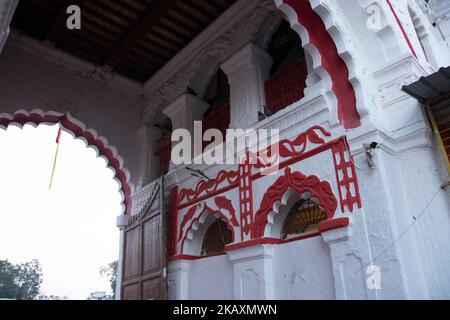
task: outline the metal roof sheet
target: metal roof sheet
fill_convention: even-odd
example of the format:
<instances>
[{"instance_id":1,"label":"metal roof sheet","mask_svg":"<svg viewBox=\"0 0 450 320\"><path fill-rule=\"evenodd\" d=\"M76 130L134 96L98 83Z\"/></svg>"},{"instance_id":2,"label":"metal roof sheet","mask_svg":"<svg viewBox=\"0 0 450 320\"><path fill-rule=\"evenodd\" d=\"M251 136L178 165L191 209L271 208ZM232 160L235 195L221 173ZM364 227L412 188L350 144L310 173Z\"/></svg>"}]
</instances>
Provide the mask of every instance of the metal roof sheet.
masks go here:
<instances>
[{"instance_id":1,"label":"metal roof sheet","mask_svg":"<svg viewBox=\"0 0 450 320\"><path fill-rule=\"evenodd\" d=\"M422 103L425 104L438 97L446 96L450 94L450 65L449 67L441 68L436 72L426 77L422 77L415 82L408 85L403 86L402 90Z\"/></svg>"}]
</instances>

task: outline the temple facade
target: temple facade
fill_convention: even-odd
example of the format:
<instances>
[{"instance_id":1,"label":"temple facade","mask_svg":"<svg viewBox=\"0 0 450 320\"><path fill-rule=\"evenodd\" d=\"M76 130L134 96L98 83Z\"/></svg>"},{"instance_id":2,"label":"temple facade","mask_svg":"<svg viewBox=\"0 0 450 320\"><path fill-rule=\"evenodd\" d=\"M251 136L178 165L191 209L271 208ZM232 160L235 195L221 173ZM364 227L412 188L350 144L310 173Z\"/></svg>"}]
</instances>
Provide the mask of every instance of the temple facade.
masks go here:
<instances>
[{"instance_id":1,"label":"temple facade","mask_svg":"<svg viewBox=\"0 0 450 320\"><path fill-rule=\"evenodd\" d=\"M0 8L0 82L0 127L61 123L63 128L96 149L114 171L123 197L123 213L116 220L121 233L117 298L124 299L450 299L450 216L448 143L450 106L445 81L450 81L450 2L442 0L270 0L204 1L185 7L187 0L155 7L120 44L112 46L101 60L89 59L86 43L100 40L86 37L82 43L68 31L57 37L53 28L42 37L24 21L28 11L14 0L2 0ZM208 152L208 141L192 147L189 163L177 164L170 152L176 144L173 133L181 129L200 138L208 131L226 136L229 129L240 129L239 138L249 129L259 132L278 132L276 142L270 135L254 144L252 140L224 155L222 163L206 163L203 156ZM150 19L189 25L187 17L201 11L210 21L154 69L132 68L133 63L156 63L138 50L129 50L138 37L149 39L166 46L175 41ZM407 86L436 73L445 80L435 83L425 81L438 95L422 100ZM277 169L267 172L265 164L253 158L251 149L268 156L278 145ZM81 2L81 31L85 19ZM139 1L123 1L123 8ZM225 142L216 149L229 150Z\"/></svg>"}]
</instances>

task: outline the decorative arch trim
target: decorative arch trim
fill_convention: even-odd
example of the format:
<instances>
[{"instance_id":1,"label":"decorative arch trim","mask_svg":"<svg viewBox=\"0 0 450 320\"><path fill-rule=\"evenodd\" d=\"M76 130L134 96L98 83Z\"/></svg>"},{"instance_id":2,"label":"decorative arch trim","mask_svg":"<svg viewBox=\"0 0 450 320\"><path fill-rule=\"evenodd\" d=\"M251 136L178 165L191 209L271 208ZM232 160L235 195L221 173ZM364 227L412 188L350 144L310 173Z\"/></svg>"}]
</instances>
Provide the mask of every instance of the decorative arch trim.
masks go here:
<instances>
[{"instance_id":1,"label":"decorative arch trim","mask_svg":"<svg viewBox=\"0 0 450 320\"><path fill-rule=\"evenodd\" d=\"M56 112L45 112L39 109L35 109L29 112L23 110L19 110L12 115L4 113L0 115L0 128L7 129L11 124L21 128L26 124L30 124L34 126L41 124L53 124L60 123L61 127L67 132L71 133L74 137L82 139L86 145L95 149L99 157L104 158L107 162L107 167L113 170L115 174L114 178L120 185L120 192L122 195L122 206L125 214L130 214L131 210L131 194L132 190L130 180L130 175L127 169L123 168L123 158L117 152L116 147L110 146L107 139L98 135L95 130L86 128L84 124L71 116L69 112L65 114Z\"/></svg>"},{"instance_id":2,"label":"decorative arch trim","mask_svg":"<svg viewBox=\"0 0 450 320\"><path fill-rule=\"evenodd\" d=\"M293 21L293 15L288 15L290 19L291 24L300 24L307 32L309 37L309 41L317 50L321 59L321 67L329 74L332 84L332 90L336 97L337 101L338 116L339 122L343 124L345 128L355 128L360 126L360 117L357 110L356 99L356 95L352 84L349 78L349 70L345 62L340 56L337 47L320 16L313 9L309 0L275 0L278 7L287 14L287 6L295 12L297 21Z\"/></svg>"},{"instance_id":3,"label":"decorative arch trim","mask_svg":"<svg viewBox=\"0 0 450 320\"><path fill-rule=\"evenodd\" d=\"M264 237L265 229L268 223L269 214L274 211L273 209L275 202L281 202L283 196L288 189L288 188L292 188L297 194L301 195L305 193L309 193L313 197L317 199L320 205L326 213L328 219L332 219L337 208L338 202L332 191L330 184L326 181L322 181L316 176L306 176L298 171L292 172L290 167L285 169L284 175L279 177L272 186L269 187L265 193L262 199L259 210L255 213L255 222L253 228L253 238L259 238Z\"/></svg>"},{"instance_id":4,"label":"decorative arch trim","mask_svg":"<svg viewBox=\"0 0 450 320\"><path fill-rule=\"evenodd\" d=\"M213 209L207 205L205 205L199 215L193 219L184 233L184 235L182 238L183 228L181 228L179 236L179 241L181 241L181 248L180 252L183 253L184 251L184 246L187 239L195 223L200 222L201 217L206 213L209 215L213 215L218 217L218 218L226 223L227 227L232 233L232 242L234 243L236 239L235 236L235 232L234 227L238 227L239 225L234 215L234 208L232 212L231 211L232 216L231 220L223 213L218 208L217 210ZM192 206L189 211L193 210L194 214L196 210L196 206Z\"/></svg>"}]
</instances>

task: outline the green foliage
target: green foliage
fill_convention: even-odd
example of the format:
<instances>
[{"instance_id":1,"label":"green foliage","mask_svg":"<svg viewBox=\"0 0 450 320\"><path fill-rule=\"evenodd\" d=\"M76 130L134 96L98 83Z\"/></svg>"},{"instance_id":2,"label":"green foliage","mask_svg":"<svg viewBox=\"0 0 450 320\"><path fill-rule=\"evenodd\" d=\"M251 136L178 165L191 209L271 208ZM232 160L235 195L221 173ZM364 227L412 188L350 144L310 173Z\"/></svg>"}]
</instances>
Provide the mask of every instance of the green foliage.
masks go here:
<instances>
[{"instance_id":1,"label":"green foliage","mask_svg":"<svg viewBox=\"0 0 450 320\"><path fill-rule=\"evenodd\" d=\"M32 261L15 265L10 263L8 260L0 260L0 299L32 300L39 294L41 283L42 285L42 270L38 260L34 259Z\"/></svg>"},{"instance_id":2,"label":"green foliage","mask_svg":"<svg viewBox=\"0 0 450 320\"><path fill-rule=\"evenodd\" d=\"M100 272L101 276L105 277L109 280L111 287L113 299L115 295L116 284L117 280L118 260L112 262L107 265L100 268Z\"/></svg>"}]
</instances>

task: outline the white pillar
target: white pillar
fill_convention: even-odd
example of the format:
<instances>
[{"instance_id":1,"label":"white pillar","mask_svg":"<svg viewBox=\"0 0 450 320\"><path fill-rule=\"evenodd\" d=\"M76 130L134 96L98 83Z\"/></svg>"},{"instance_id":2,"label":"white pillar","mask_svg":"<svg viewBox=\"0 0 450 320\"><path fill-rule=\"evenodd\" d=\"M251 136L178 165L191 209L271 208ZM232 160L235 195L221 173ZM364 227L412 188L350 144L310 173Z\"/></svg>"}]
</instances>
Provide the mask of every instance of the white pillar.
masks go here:
<instances>
[{"instance_id":1,"label":"white pillar","mask_svg":"<svg viewBox=\"0 0 450 320\"><path fill-rule=\"evenodd\" d=\"M159 167L159 156L157 153L157 140L160 138L162 131L161 129L153 126L148 125L144 125L139 132L142 149L140 177L138 184L142 187L150 183L156 179L160 176Z\"/></svg>"},{"instance_id":2,"label":"white pillar","mask_svg":"<svg viewBox=\"0 0 450 320\"><path fill-rule=\"evenodd\" d=\"M321 231L322 237L329 246L333 271L333 275L335 284L335 294L337 300L350 300L359 299L363 300L370 299L378 299L378 291L368 287L366 283L366 269L362 264L362 256L368 254L360 252L365 244L359 244L355 247L355 243L351 244L351 240L355 241L356 239L351 239L351 229L352 223L343 227L330 229L325 231ZM362 241L359 238L358 242Z\"/></svg>"},{"instance_id":3,"label":"white pillar","mask_svg":"<svg viewBox=\"0 0 450 320\"><path fill-rule=\"evenodd\" d=\"M252 300L259 300L274 299L273 274L273 245L268 245L258 245L232 250L227 252L233 265L234 289L234 299L239 300L249 299Z\"/></svg>"},{"instance_id":4,"label":"white pillar","mask_svg":"<svg viewBox=\"0 0 450 320\"><path fill-rule=\"evenodd\" d=\"M171 119L172 123L172 130L180 129L183 128L188 130L193 138L195 134L202 136L202 132L194 132L194 121L201 121L204 113L206 112L210 105L191 94L186 93L181 96L163 110L163 113ZM192 147L194 157L202 152L200 143L198 150L194 150ZM170 165L172 166L172 161Z\"/></svg>"},{"instance_id":5,"label":"white pillar","mask_svg":"<svg viewBox=\"0 0 450 320\"><path fill-rule=\"evenodd\" d=\"M264 85L264 81L269 78L269 73L272 62L270 55L263 50L250 43L232 56L221 66L228 78L230 86L230 128L250 128L258 122L258 111L262 111L265 104Z\"/></svg>"},{"instance_id":6,"label":"white pillar","mask_svg":"<svg viewBox=\"0 0 450 320\"><path fill-rule=\"evenodd\" d=\"M168 278L168 300L185 300L189 299L189 261L183 260L177 260L175 261L169 262L168 267L167 280Z\"/></svg>"},{"instance_id":7,"label":"white pillar","mask_svg":"<svg viewBox=\"0 0 450 320\"><path fill-rule=\"evenodd\" d=\"M120 231L119 250L118 264L117 273L116 283L115 294L115 300L120 300L121 298L121 285L122 279L123 263L124 255L123 257L124 243L124 235L125 237L124 230L127 225L128 225L128 221L129 217L126 215L121 215L117 217L116 224Z\"/></svg>"},{"instance_id":8,"label":"white pillar","mask_svg":"<svg viewBox=\"0 0 450 320\"><path fill-rule=\"evenodd\" d=\"M0 4L0 53L1 53L10 31L10 27L9 26L14 12L17 6L18 2L18 0L3 0Z\"/></svg>"}]
</instances>

